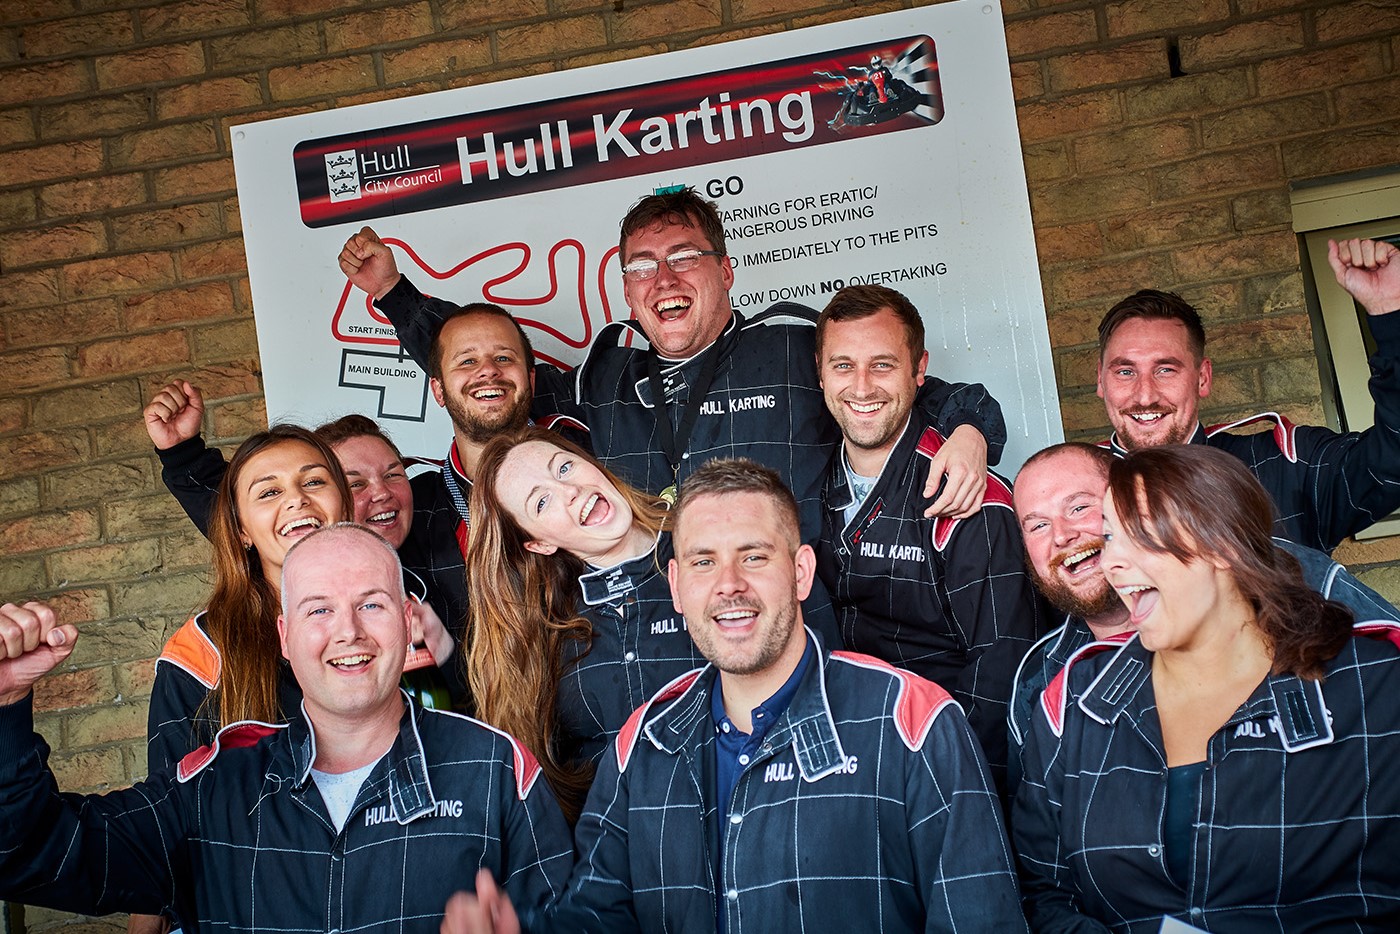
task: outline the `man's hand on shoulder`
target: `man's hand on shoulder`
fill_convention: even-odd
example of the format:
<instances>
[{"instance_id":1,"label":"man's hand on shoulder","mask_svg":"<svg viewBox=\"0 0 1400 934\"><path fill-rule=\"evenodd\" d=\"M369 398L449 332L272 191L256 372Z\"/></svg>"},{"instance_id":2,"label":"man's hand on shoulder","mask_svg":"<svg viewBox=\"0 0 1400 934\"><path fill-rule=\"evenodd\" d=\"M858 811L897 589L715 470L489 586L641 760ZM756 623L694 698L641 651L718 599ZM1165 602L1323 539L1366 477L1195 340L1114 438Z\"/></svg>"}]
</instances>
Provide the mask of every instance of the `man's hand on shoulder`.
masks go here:
<instances>
[{"instance_id":1,"label":"man's hand on shoulder","mask_svg":"<svg viewBox=\"0 0 1400 934\"><path fill-rule=\"evenodd\" d=\"M1400 250L1385 241L1353 239L1340 241L1329 240L1328 260L1340 285L1373 316L1386 314L1400 309L1400 257Z\"/></svg>"},{"instance_id":2,"label":"man's hand on shoulder","mask_svg":"<svg viewBox=\"0 0 1400 934\"><path fill-rule=\"evenodd\" d=\"M201 391L188 381L177 380L160 389L143 410L143 419L150 438L158 449L165 450L199 435L204 411L204 403Z\"/></svg>"},{"instance_id":3,"label":"man's hand on shoulder","mask_svg":"<svg viewBox=\"0 0 1400 934\"><path fill-rule=\"evenodd\" d=\"M520 934L520 924L509 898L499 890L489 870L482 868L477 875L477 890L475 895L461 890L451 897L446 906L445 916L440 928L441 934Z\"/></svg>"},{"instance_id":4,"label":"man's hand on shoulder","mask_svg":"<svg viewBox=\"0 0 1400 934\"><path fill-rule=\"evenodd\" d=\"M373 297L377 301L390 291L402 278L391 250L371 227L365 227L347 240L338 257L339 266L351 283Z\"/></svg>"},{"instance_id":5,"label":"man's hand on shoulder","mask_svg":"<svg viewBox=\"0 0 1400 934\"><path fill-rule=\"evenodd\" d=\"M73 651L78 635L76 627L70 624L59 625L54 610L41 602L26 602L23 606L10 603L0 605L0 706L17 703L27 696L35 682L65 660Z\"/></svg>"},{"instance_id":6,"label":"man's hand on shoulder","mask_svg":"<svg viewBox=\"0 0 1400 934\"><path fill-rule=\"evenodd\" d=\"M982 504L986 489L987 473L987 441L974 426L964 424L955 429L931 461L923 494L926 499L933 497L940 483L944 483L942 494L923 512L926 519L941 516L958 519L966 518L976 513Z\"/></svg>"}]
</instances>

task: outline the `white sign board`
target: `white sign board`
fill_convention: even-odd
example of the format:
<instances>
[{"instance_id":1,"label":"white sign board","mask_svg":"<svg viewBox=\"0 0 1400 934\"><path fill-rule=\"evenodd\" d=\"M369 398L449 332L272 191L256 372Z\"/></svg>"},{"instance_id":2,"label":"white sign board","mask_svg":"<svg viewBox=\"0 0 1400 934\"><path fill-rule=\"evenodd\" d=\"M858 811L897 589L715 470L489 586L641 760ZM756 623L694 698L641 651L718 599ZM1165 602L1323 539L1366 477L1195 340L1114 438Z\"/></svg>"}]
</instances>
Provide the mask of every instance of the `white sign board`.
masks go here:
<instances>
[{"instance_id":1,"label":"white sign board","mask_svg":"<svg viewBox=\"0 0 1400 934\"><path fill-rule=\"evenodd\" d=\"M386 320L340 275L335 258L346 238L368 224L396 249L399 266L423 291L458 302L495 301L521 318L542 358L568 366L580 361L591 338L606 322L628 315L617 257L618 223L632 202L658 188L690 183L720 205L735 270L732 303L749 312L786 298L820 308L841 285L874 282L904 291L926 318L931 371L949 380L983 382L1002 404L1010 437L1001 468L1007 473L1062 433L999 4L961 1L636 60L245 125L233 129L234 155L269 418L313 424L356 410L380 420L407 453L441 457L451 425L428 393L426 377L403 355Z\"/></svg>"}]
</instances>

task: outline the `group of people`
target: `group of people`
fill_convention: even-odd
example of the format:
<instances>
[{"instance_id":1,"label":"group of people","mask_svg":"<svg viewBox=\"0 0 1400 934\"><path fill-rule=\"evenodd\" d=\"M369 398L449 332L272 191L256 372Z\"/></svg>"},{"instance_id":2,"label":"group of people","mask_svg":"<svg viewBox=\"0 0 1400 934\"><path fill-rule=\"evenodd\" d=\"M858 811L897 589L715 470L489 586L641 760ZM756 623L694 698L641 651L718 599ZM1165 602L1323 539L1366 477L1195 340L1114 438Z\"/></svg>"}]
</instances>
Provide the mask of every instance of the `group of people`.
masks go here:
<instances>
[{"instance_id":1,"label":"group of people","mask_svg":"<svg viewBox=\"0 0 1400 934\"><path fill-rule=\"evenodd\" d=\"M1156 930L1166 916L1209 931L1395 930L1400 920L1400 788L1386 779L1400 764L1400 615L1325 553L1400 505L1400 259L1392 246L1367 240L1332 245L1333 271L1369 314L1376 427L1344 435L1266 415L1274 430L1249 435L1198 423L1212 375L1199 315L1175 294L1144 289L1114 306L1101 324L1098 386L1115 433L1106 445L1058 444L1028 459L1013 484L989 471L1006 436L1000 410L984 389L930 377L921 315L903 294L878 286L845 287L821 312L785 302L751 318L730 308L732 272L716 207L687 189L644 197L621 222L620 259L631 319L604 327L581 365L567 375L538 364L521 324L495 304L456 305L418 293L368 227L345 243L339 265L391 320L454 425L441 466L416 474L375 422L354 414L312 430L278 425L243 442L228 461L200 438L204 400L187 381L163 387L143 413L169 488L212 543L214 586L204 610L171 637L155 666L147 779L127 790L83 798L58 793L31 721L30 686L70 654L78 632L39 602L0 609L0 897L89 913L133 911L133 928L547 930ZM451 709L425 709L398 688L409 659L441 670Z\"/></svg>"}]
</instances>

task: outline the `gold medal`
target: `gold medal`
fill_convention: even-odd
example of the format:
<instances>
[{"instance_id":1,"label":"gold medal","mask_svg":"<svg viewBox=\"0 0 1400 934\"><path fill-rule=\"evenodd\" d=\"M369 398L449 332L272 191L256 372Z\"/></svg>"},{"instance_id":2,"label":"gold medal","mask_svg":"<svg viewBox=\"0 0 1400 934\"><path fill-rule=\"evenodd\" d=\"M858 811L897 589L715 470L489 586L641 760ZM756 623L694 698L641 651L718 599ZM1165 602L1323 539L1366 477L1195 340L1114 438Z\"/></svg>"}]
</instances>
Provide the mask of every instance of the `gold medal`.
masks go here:
<instances>
[{"instance_id":1,"label":"gold medal","mask_svg":"<svg viewBox=\"0 0 1400 934\"><path fill-rule=\"evenodd\" d=\"M677 488L674 483L661 491L659 498L666 502L670 506L674 506L677 498Z\"/></svg>"}]
</instances>

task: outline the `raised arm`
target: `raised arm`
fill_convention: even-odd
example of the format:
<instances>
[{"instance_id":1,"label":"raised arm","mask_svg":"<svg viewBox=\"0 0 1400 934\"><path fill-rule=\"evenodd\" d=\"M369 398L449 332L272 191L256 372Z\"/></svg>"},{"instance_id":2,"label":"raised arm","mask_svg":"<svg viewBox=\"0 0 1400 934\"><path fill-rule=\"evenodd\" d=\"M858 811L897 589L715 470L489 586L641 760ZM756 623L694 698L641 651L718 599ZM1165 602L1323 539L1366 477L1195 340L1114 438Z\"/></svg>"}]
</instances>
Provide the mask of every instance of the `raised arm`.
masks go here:
<instances>
[{"instance_id":1,"label":"raised arm","mask_svg":"<svg viewBox=\"0 0 1400 934\"><path fill-rule=\"evenodd\" d=\"M214 498L227 466L220 451L206 447L200 432L204 410L204 401L200 389L187 381L177 380L161 388L143 410L143 420L162 465L162 481L194 524L206 537Z\"/></svg>"}]
</instances>

